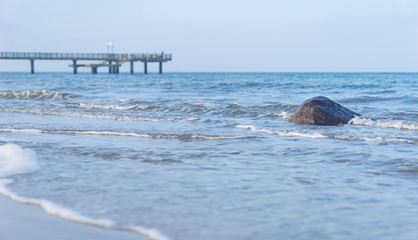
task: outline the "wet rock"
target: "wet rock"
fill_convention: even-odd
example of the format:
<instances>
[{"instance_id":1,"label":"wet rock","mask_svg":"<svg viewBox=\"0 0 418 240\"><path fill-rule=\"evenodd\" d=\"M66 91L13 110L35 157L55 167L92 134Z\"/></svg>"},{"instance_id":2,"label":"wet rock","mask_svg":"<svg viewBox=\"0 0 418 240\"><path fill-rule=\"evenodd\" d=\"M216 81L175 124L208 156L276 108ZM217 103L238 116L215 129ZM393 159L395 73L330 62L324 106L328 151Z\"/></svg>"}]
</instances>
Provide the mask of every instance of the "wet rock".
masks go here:
<instances>
[{"instance_id":1,"label":"wet rock","mask_svg":"<svg viewBox=\"0 0 418 240\"><path fill-rule=\"evenodd\" d=\"M310 99L304 102L297 110L287 121L300 124L303 124L329 126L339 125L348 123L348 121L356 116L360 116L360 115L323 96L319 96Z\"/></svg>"}]
</instances>

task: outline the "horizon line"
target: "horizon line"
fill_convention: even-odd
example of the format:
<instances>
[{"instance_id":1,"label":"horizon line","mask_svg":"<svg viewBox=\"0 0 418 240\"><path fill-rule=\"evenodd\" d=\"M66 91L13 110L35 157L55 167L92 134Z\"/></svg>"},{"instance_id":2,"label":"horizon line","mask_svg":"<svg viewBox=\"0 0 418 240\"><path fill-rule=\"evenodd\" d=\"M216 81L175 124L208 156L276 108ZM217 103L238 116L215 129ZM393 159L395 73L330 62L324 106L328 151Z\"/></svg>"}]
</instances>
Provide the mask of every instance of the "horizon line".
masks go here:
<instances>
[{"instance_id":1,"label":"horizon line","mask_svg":"<svg viewBox=\"0 0 418 240\"><path fill-rule=\"evenodd\" d=\"M240 71L186 71L166 71L163 73L418 73L418 71L413 72L409 71ZM68 71L38 71L35 73L66 73L73 74L72 72ZM0 71L0 73L29 73L31 72L21 71ZM79 74L90 73L89 71L80 71ZM128 72L121 72L118 74L127 74L132 75ZM158 74L158 72L148 72L148 74L152 74L154 73ZM102 72L98 72L98 74L101 73L108 74L108 73L104 71ZM143 72L138 72L135 74L141 74Z\"/></svg>"}]
</instances>

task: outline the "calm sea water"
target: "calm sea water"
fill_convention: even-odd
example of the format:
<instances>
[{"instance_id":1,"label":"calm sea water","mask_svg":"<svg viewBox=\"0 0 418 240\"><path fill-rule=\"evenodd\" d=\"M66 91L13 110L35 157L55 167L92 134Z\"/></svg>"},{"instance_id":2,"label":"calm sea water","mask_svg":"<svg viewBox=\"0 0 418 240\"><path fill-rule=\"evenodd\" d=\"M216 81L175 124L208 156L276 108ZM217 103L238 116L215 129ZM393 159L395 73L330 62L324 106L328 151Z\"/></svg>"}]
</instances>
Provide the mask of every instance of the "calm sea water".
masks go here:
<instances>
[{"instance_id":1,"label":"calm sea water","mask_svg":"<svg viewBox=\"0 0 418 240\"><path fill-rule=\"evenodd\" d=\"M14 182L6 186L9 192L32 201L45 201L93 220L100 219L111 220L110 226L125 228L131 226L153 239L194 240L273 239L418 239L418 73L187 73L98 75L61 73L0 73L0 145L13 144L25 149L31 149L36 155L37 170L26 174L7 175ZM287 119L303 101L318 95L323 95L362 115L343 126L310 126L287 123Z\"/></svg>"}]
</instances>

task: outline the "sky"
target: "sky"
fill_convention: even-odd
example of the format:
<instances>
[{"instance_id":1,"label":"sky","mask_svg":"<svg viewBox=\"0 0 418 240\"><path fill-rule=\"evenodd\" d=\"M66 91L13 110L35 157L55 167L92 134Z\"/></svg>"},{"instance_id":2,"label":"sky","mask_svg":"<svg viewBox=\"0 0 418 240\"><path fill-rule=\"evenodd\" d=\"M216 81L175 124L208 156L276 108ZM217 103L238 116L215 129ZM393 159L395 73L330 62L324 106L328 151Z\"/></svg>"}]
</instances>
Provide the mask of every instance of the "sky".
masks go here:
<instances>
[{"instance_id":1,"label":"sky","mask_svg":"<svg viewBox=\"0 0 418 240\"><path fill-rule=\"evenodd\" d=\"M418 0L212 0L208 1L184 0L121 0L115 1L97 0L0 0L0 51L54 52L107 53L107 41L114 42L114 53L124 53L163 52L173 54L173 61L164 64L164 71L173 72L413 72L418 71ZM56 71L71 72L70 61L40 61L35 61L35 71ZM0 60L0 71L29 71L30 63L26 60ZM158 64L148 64L149 71L158 72ZM135 63L135 72L144 71L141 63ZM125 64L120 71L129 72L129 64Z\"/></svg>"}]
</instances>

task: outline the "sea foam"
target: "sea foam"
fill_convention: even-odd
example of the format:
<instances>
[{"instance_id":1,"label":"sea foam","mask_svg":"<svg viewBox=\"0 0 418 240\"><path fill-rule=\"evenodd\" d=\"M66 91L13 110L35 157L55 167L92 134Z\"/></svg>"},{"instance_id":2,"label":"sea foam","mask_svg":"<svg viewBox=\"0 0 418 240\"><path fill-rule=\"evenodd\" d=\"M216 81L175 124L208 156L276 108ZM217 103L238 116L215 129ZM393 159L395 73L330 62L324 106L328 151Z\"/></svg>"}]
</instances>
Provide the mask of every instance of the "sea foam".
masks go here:
<instances>
[{"instance_id":1,"label":"sea foam","mask_svg":"<svg viewBox=\"0 0 418 240\"><path fill-rule=\"evenodd\" d=\"M23 149L19 146L15 144L7 144L0 146L0 177L6 177L11 175L18 174L28 173L39 169L39 166L36 160L36 156L34 151L30 149Z\"/></svg>"},{"instance_id":2,"label":"sea foam","mask_svg":"<svg viewBox=\"0 0 418 240\"><path fill-rule=\"evenodd\" d=\"M84 103L79 103L79 107L82 108L89 109L108 110L151 110L156 109L161 107L156 106L138 105L131 105L125 106L110 104L104 104Z\"/></svg>"},{"instance_id":3,"label":"sea foam","mask_svg":"<svg viewBox=\"0 0 418 240\"><path fill-rule=\"evenodd\" d=\"M281 131L275 130L261 129L257 129L256 127L248 125L238 125L237 128L248 130L255 132L261 133L278 135L282 137L299 137L308 138L321 139L328 138L328 137L319 133L303 133L291 131Z\"/></svg>"},{"instance_id":4,"label":"sea foam","mask_svg":"<svg viewBox=\"0 0 418 240\"><path fill-rule=\"evenodd\" d=\"M196 134L145 134L129 132L121 132L99 131L88 131L66 130L49 130L27 129L0 129L0 134L1 132L10 133L26 133L49 134L74 135L100 136L111 137L129 137L142 138L165 139L190 140L210 140L214 141L219 140L233 140L249 138L254 138L254 136L215 136Z\"/></svg>"},{"instance_id":5,"label":"sea foam","mask_svg":"<svg viewBox=\"0 0 418 240\"><path fill-rule=\"evenodd\" d=\"M376 142L397 143L403 143L418 144L418 139L396 138L375 137L359 136L348 136L328 135L324 135L320 133L303 133L291 131L282 131L262 129L257 129L256 127L248 125L238 125L237 128L248 130L254 132L260 133L277 135L283 137L299 137L304 138L325 139L350 140L355 140Z\"/></svg>"},{"instance_id":6,"label":"sea foam","mask_svg":"<svg viewBox=\"0 0 418 240\"><path fill-rule=\"evenodd\" d=\"M47 213L53 216L57 217L73 222L88 225L114 230L131 231L146 237L153 240L166 240L170 239L154 229L147 228L140 226L118 227L112 220L103 218L104 219L96 219L87 217L72 210L58 205L47 200L27 198L18 195L7 188L8 184L12 183L12 180L6 179L0 179L0 194L1 194L18 203L37 206L43 209Z\"/></svg>"},{"instance_id":7,"label":"sea foam","mask_svg":"<svg viewBox=\"0 0 418 240\"><path fill-rule=\"evenodd\" d=\"M30 100L54 100L69 99L76 96L71 94L52 91L42 90L18 90L16 91L0 91L0 99L9 99Z\"/></svg>"},{"instance_id":8,"label":"sea foam","mask_svg":"<svg viewBox=\"0 0 418 240\"><path fill-rule=\"evenodd\" d=\"M351 119L348 124L359 125L374 127L387 128L392 128L406 130L418 130L418 124L417 122L401 120L374 120L367 118L356 117L352 119Z\"/></svg>"},{"instance_id":9,"label":"sea foam","mask_svg":"<svg viewBox=\"0 0 418 240\"><path fill-rule=\"evenodd\" d=\"M291 114L288 112L282 111L284 112L279 113L275 113L261 114L256 117L279 117L285 119L285 120L289 118Z\"/></svg>"},{"instance_id":10,"label":"sea foam","mask_svg":"<svg viewBox=\"0 0 418 240\"><path fill-rule=\"evenodd\" d=\"M108 120L125 121L151 122L168 121L172 121L176 120L172 118L152 118L137 116L128 116L120 114L100 114L90 113L82 111L68 111L52 110L37 108L26 109L12 108L4 108L0 107L0 111L5 112L26 113L38 115L64 116L72 117L89 118Z\"/></svg>"},{"instance_id":11,"label":"sea foam","mask_svg":"<svg viewBox=\"0 0 418 240\"><path fill-rule=\"evenodd\" d=\"M12 200L18 203L38 206L42 208L46 212L51 215L65 219L74 222L91 225L97 226L105 228L110 228L115 224L111 220L105 219L100 219L98 220L89 218L81 215L69 209L64 208L46 200L34 199L22 197L11 191L5 186L13 182L8 179L0 179L0 194L6 196Z\"/></svg>"},{"instance_id":12,"label":"sea foam","mask_svg":"<svg viewBox=\"0 0 418 240\"><path fill-rule=\"evenodd\" d=\"M378 142L397 143L406 143L417 144L418 142L418 140L402 138L393 138L375 137L359 137L341 136L334 136L333 138L340 140L358 140L367 141Z\"/></svg>"}]
</instances>

